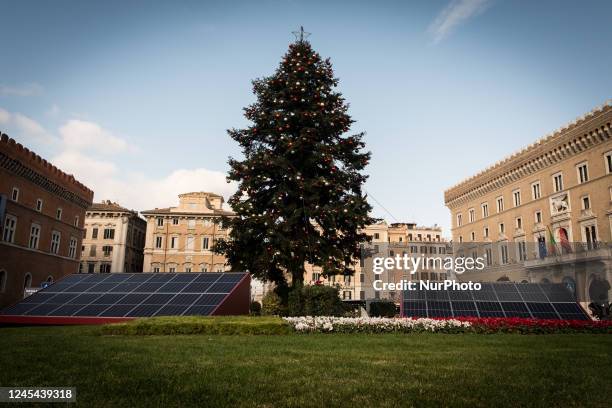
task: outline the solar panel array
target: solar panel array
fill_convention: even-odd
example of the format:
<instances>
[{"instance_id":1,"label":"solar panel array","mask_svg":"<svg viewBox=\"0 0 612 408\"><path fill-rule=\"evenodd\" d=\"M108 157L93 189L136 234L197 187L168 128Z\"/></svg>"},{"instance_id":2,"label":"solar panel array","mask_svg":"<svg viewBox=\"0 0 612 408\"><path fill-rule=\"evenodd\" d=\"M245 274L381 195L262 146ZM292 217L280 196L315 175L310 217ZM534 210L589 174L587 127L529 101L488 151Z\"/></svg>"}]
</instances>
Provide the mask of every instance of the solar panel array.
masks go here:
<instances>
[{"instance_id":1,"label":"solar panel array","mask_svg":"<svg viewBox=\"0 0 612 408\"><path fill-rule=\"evenodd\" d=\"M245 273L114 273L110 274L78 274L70 275L32 295L15 305L1 311L0 315L100 317L130 317L210 315L245 276Z\"/></svg>"},{"instance_id":2,"label":"solar panel array","mask_svg":"<svg viewBox=\"0 0 612 408\"><path fill-rule=\"evenodd\" d=\"M433 318L456 317L516 317L550 319L566 319L589 320L589 318L580 306L571 292L562 284L494 282L496 283L482 283L482 290L404 290L402 315L410 317L429 317Z\"/></svg>"}]
</instances>

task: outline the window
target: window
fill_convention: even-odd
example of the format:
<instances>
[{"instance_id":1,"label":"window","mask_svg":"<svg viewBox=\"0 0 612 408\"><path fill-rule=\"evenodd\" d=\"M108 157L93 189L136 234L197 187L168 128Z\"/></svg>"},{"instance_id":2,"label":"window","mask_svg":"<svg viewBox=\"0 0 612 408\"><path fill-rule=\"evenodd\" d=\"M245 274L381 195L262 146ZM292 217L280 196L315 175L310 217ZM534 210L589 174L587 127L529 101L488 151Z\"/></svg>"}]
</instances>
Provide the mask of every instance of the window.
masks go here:
<instances>
[{"instance_id":1,"label":"window","mask_svg":"<svg viewBox=\"0 0 612 408\"><path fill-rule=\"evenodd\" d=\"M352 292L350 291L343 291L343 299L346 300L351 300Z\"/></svg>"},{"instance_id":2,"label":"window","mask_svg":"<svg viewBox=\"0 0 612 408\"><path fill-rule=\"evenodd\" d=\"M158 273L160 272L160 268L158 267L154 267L153 270L154 273Z\"/></svg>"},{"instance_id":3,"label":"window","mask_svg":"<svg viewBox=\"0 0 612 408\"><path fill-rule=\"evenodd\" d=\"M360 300L365 300L365 291L361 290L363 291L360 291Z\"/></svg>"},{"instance_id":4,"label":"window","mask_svg":"<svg viewBox=\"0 0 612 408\"><path fill-rule=\"evenodd\" d=\"M488 238L489 236L489 228L485 226L483 230L483 234L484 238Z\"/></svg>"},{"instance_id":5,"label":"window","mask_svg":"<svg viewBox=\"0 0 612 408\"><path fill-rule=\"evenodd\" d=\"M179 218L177 217L173 217L172 222L173 225L179 225Z\"/></svg>"},{"instance_id":6,"label":"window","mask_svg":"<svg viewBox=\"0 0 612 408\"><path fill-rule=\"evenodd\" d=\"M503 211L504 209L503 197L498 197L496 200L497 208L497 212L499 213Z\"/></svg>"},{"instance_id":7,"label":"window","mask_svg":"<svg viewBox=\"0 0 612 408\"><path fill-rule=\"evenodd\" d=\"M379 233L375 233L374 235L374 239L377 239L377 241L380 237Z\"/></svg>"},{"instance_id":8,"label":"window","mask_svg":"<svg viewBox=\"0 0 612 408\"><path fill-rule=\"evenodd\" d=\"M53 231L52 234L51 241L51 245L50 249L52 254L58 254L59 252L61 236L60 232L56 231Z\"/></svg>"},{"instance_id":9,"label":"window","mask_svg":"<svg viewBox=\"0 0 612 408\"><path fill-rule=\"evenodd\" d=\"M93 228L92 233L92 239L97 239L98 237L98 228Z\"/></svg>"},{"instance_id":10,"label":"window","mask_svg":"<svg viewBox=\"0 0 612 408\"><path fill-rule=\"evenodd\" d=\"M578 165L577 166L578 177L578 181L580 184L584 183L588 181L588 170L587 163L585 162Z\"/></svg>"},{"instance_id":11,"label":"window","mask_svg":"<svg viewBox=\"0 0 612 408\"><path fill-rule=\"evenodd\" d=\"M39 242L41 229L40 225L36 224L32 224L31 226L29 242L29 248L34 249L38 249Z\"/></svg>"},{"instance_id":12,"label":"window","mask_svg":"<svg viewBox=\"0 0 612 408\"><path fill-rule=\"evenodd\" d=\"M563 190L563 180L562 173L558 173L554 175L553 176L553 187L555 192L558 192Z\"/></svg>"},{"instance_id":13,"label":"window","mask_svg":"<svg viewBox=\"0 0 612 408\"><path fill-rule=\"evenodd\" d=\"M186 249L188 250L192 250L194 249L194 245L195 239L193 236L188 236L187 238L186 245Z\"/></svg>"},{"instance_id":14,"label":"window","mask_svg":"<svg viewBox=\"0 0 612 408\"><path fill-rule=\"evenodd\" d=\"M186 266L185 268L185 272L192 272L192 267L190 266Z\"/></svg>"},{"instance_id":15,"label":"window","mask_svg":"<svg viewBox=\"0 0 612 408\"><path fill-rule=\"evenodd\" d=\"M462 214L457 214L456 218L457 220L457 226L461 226L462 224Z\"/></svg>"},{"instance_id":16,"label":"window","mask_svg":"<svg viewBox=\"0 0 612 408\"><path fill-rule=\"evenodd\" d=\"M77 216L75 216L74 221L74 226L77 226L78 228L79 224L79 217Z\"/></svg>"},{"instance_id":17,"label":"window","mask_svg":"<svg viewBox=\"0 0 612 408\"><path fill-rule=\"evenodd\" d=\"M462 243L463 241L463 237L461 236L459 236L459 242Z\"/></svg>"},{"instance_id":18,"label":"window","mask_svg":"<svg viewBox=\"0 0 612 408\"><path fill-rule=\"evenodd\" d=\"M500 247L500 263L503 264L507 264L508 262L508 248L506 244L502 244Z\"/></svg>"},{"instance_id":19,"label":"window","mask_svg":"<svg viewBox=\"0 0 612 408\"><path fill-rule=\"evenodd\" d=\"M201 272L208 272L208 266L205 264L204 263L201 267Z\"/></svg>"},{"instance_id":20,"label":"window","mask_svg":"<svg viewBox=\"0 0 612 408\"><path fill-rule=\"evenodd\" d=\"M515 219L516 223L516 229L521 230L522 228L522 219L523 218L519 217Z\"/></svg>"},{"instance_id":21,"label":"window","mask_svg":"<svg viewBox=\"0 0 612 408\"><path fill-rule=\"evenodd\" d=\"M521 241L517 242L517 254L520 261L524 261L527 259L526 242L524 241Z\"/></svg>"},{"instance_id":22,"label":"window","mask_svg":"<svg viewBox=\"0 0 612 408\"><path fill-rule=\"evenodd\" d=\"M482 213L482 217L485 218L489 216L488 203L484 203L482 204L481 205Z\"/></svg>"},{"instance_id":23,"label":"window","mask_svg":"<svg viewBox=\"0 0 612 408\"><path fill-rule=\"evenodd\" d=\"M113 250L113 246L107 245L106 245L102 247L105 258L106 257L109 257L111 254Z\"/></svg>"},{"instance_id":24,"label":"window","mask_svg":"<svg viewBox=\"0 0 612 408\"><path fill-rule=\"evenodd\" d=\"M114 239L115 232L114 228L105 228L104 231L104 239Z\"/></svg>"},{"instance_id":25,"label":"window","mask_svg":"<svg viewBox=\"0 0 612 408\"><path fill-rule=\"evenodd\" d=\"M43 200L41 199L37 199L36 207L36 211L41 212L43 207Z\"/></svg>"},{"instance_id":26,"label":"window","mask_svg":"<svg viewBox=\"0 0 612 408\"><path fill-rule=\"evenodd\" d=\"M164 239L160 236L157 236L156 239L155 244L155 248L160 249L162 248L163 240Z\"/></svg>"},{"instance_id":27,"label":"window","mask_svg":"<svg viewBox=\"0 0 612 408\"><path fill-rule=\"evenodd\" d=\"M178 245L178 237L171 237L171 243L170 248L172 249L176 249Z\"/></svg>"},{"instance_id":28,"label":"window","mask_svg":"<svg viewBox=\"0 0 612 408\"><path fill-rule=\"evenodd\" d=\"M18 188L16 187L14 187L12 191L11 197L12 201L17 202L18 202L19 198L19 192L20 192Z\"/></svg>"},{"instance_id":29,"label":"window","mask_svg":"<svg viewBox=\"0 0 612 408\"><path fill-rule=\"evenodd\" d=\"M69 249L68 256L73 259L76 257L77 239L73 237L71 237L69 244Z\"/></svg>"},{"instance_id":30,"label":"window","mask_svg":"<svg viewBox=\"0 0 612 408\"><path fill-rule=\"evenodd\" d=\"M475 210L473 209L469 209L469 222L472 223L475 221Z\"/></svg>"},{"instance_id":31,"label":"window","mask_svg":"<svg viewBox=\"0 0 612 408\"><path fill-rule=\"evenodd\" d=\"M32 286L32 275L29 273L27 273L24 278L24 288L28 288Z\"/></svg>"},{"instance_id":32,"label":"window","mask_svg":"<svg viewBox=\"0 0 612 408\"><path fill-rule=\"evenodd\" d=\"M606 173L608 174L612 173L612 152L609 152L604 155Z\"/></svg>"},{"instance_id":33,"label":"window","mask_svg":"<svg viewBox=\"0 0 612 408\"><path fill-rule=\"evenodd\" d=\"M539 210L535 212L535 223L537 224L541 224L542 222L542 212Z\"/></svg>"},{"instance_id":34,"label":"window","mask_svg":"<svg viewBox=\"0 0 612 408\"><path fill-rule=\"evenodd\" d=\"M58 208L56 212L56 218L57 220L61 220L62 218L62 208Z\"/></svg>"},{"instance_id":35,"label":"window","mask_svg":"<svg viewBox=\"0 0 612 408\"><path fill-rule=\"evenodd\" d=\"M88 273L90 273L90 274L95 272L95 263L90 262L89 264L88 262Z\"/></svg>"},{"instance_id":36,"label":"window","mask_svg":"<svg viewBox=\"0 0 612 408\"><path fill-rule=\"evenodd\" d=\"M486 264L487 266L491 266L492 262L492 249L489 247L488 246L485 250L485 254Z\"/></svg>"},{"instance_id":37,"label":"window","mask_svg":"<svg viewBox=\"0 0 612 408\"><path fill-rule=\"evenodd\" d=\"M585 237L585 239L587 243L587 247L589 250L594 249L597 247L597 237L596 226L594 225L590 225L585 227L584 231Z\"/></svg>"},{"instance_id":38,"label":"window","mask_svg":"<svg viewBox=\"0 0 612 408\"><path fill-rule=\"evenodd\" d=\"M100 266L100 273L110 273L111 271L111 264L107 263L102 263Z\"/></svg>"},{"instance_id":39,"label":"window","mask_svg":"<svg viewBox=\"0 0 612 408\"><path fill-rule=\"evenodd\" d=\"M504 234L505 232L505 228L504 223L500 223L499 226L499 232L500 234Z\"/></svg>"},{"instance_id":40,"label":"window","mask_svg":"<svg viewBox=\"0 0 612 408\"><path fill-rule=\"evenodd\" d=\"M471 241L475 241L475 232L471 232Z\"/></svg>"},{"instance_id":41,"label":"window","mask_svg":"<svg viewBox=\"0 0 612 408\"><path fill-rule=\"evenodd\" d=\"M540 182L538 181L531 184L532 191L532 199L535 200L539 199L541 197Z\"/></svg>"},{"instance_id":42,"label":"window","mask_svg":"<svg viewBox=\"0 0 612 408\"><path fill-rule=\"evenodd\" d=\"M157 225L158 227L162 227L164 224L164 219L161 217L157 217Z\"/></svg>"},{"instance_id":43,"label":"window","mask_svg":"<svg viewBox=\"0 0 612 408\"><path fill-rule=\"evenodd\" d=\"M513 192L513 197L514 207L517 207L521 205L521 197L520 190L517 190Z\"/></svg>"},{"instance_id":44,"label":"window","mask_svg":"<svg viewBox=\"0 0 612 408\"><path fill-rule=\"evenodd\" d=\"M3 270L0 270L0 293L6 292L5 291L7 279L7 272Z\"/></svg>"},{"instance_id":45,"label":"window","mask_svg":"<svg viewBox=\"0 0 612 408\"><path fill-rule=\"evenodd\" d=\"M590 205L590 198L588 195L582 197L582 208L583 210L587 210L591 208Z\"/></svg>"},{"instance_id":46,"label":"window","mask_svg":"<svg viewBox=\"0 0 612 408\"><path fill-rule=\"evenodd\" d=\"M14 243L17 220L17 218L8 214L5 216L5 220L3 234L3 241L11 243Z\"/></svg>"},{"instance_id":47,"label":"window","mask_svg":"<svg viewBox=\"0 0 612 408\"><path fill-rule=\"evenodd\" d=\"M189 218L191 219L188 219L188 229L195 229L196 223L196 221L197 220Z\"/></svg>"},{"instance_id":48,"label":"window","mask_svg":"<svg viewBox=\"0 0 612 408\"><path fill-rule=\"evenodd\" d=\"M347 275L345 275L344 278L344 284L347 285L351 285L351 276Z\"/></svg>"},{"instance_id":49,"label":"window","mask_svg":"<svg viewBox=\"0 0 612 408\"><path fill-rule=\"evenodd\" d=\"M206 250L207 249L209 249L209 238L207 237L203 237L202 240L202 248Z\"/></svg>"}]
</instances>

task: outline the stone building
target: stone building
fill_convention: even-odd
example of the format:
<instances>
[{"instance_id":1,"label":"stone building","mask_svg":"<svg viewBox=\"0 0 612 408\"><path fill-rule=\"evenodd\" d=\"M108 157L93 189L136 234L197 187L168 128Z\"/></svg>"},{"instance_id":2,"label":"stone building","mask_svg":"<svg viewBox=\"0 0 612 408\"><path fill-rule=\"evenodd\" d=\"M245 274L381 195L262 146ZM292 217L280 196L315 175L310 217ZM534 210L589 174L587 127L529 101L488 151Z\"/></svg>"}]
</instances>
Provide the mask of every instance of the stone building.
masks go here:
<instances>
[{"instance_id":1,"label":"stone building","mask_svg":"<svg viewBox=\"0 0 612 408\"><path fill-rule=\"evenodd\" d=\"M144 254L144 272L213 272L229 270L225 257L214 253L212 249L217 239L228 236L228 229L222 229L219 223L223 216L232 216L234 212L223 210L224 200L222 196L207 192L192 192L179 195L179 203L178 207L158 208L141 212L146 221L146 236Z\"/></svg>"},{"instance_id":2,"label":"stone building","mask_svg":"<svg viewBox=\"0 0 612 408\"><path fill-rule=\"evenodd\" d=\"M318 282L325 285L333 285L338 287L341 298L345 300L389 299L400 303L400 291L374 290L374 280L380 280L387 283L396 283L402 280L444 280L447 276L447 271L437 268L423 268L414 274L407 273L403 270L389 270L379 276L375 275L373 269L373 258L380 257L384 258L407 255L411 257L416 257L433 254L444 256L451 253L450 245L442 236L442 231L440 227L423 227L413 223L394 223L390 225L383 221L378 223L367 226L364 231L371 238L371 242L362 246L362 258L356 262L354 275L348 276L337 276L323 277L321 269L307 264L304 281L307 285Z\"/></svg>"},{"instance_id":3,"label":"stone building","mask_svg":"<svg viewBox=\"0 0 612 408\"><path fill-rule=\"evenodd\" d=\"M535 282L565 282L583 302L592 301L598 282L612 281L611 269L612 195L612 106L609 102L449 189L445 193L445 202L452 215L452 233L455 253L459 256L475 255L487 258L487 269L458 276L461 280L475 280L488 281L503 280Z\"/></svg>"},{"instance_id":4,"label":"stone building","mask_svg":"<svg viewBox=\"0 0 612 408\"><path fill-rule=\"evenodd\" d=\"M143 271L143 254L146 230L146 222L135 212L108 200L100 203L95 203L87 209L85 217L85 225L80 268L80 273L139 272Z\"/></svg>"},{"instance_id":5,"label":"stone building","mask_svg":"<svg viewBox=\"0 0 612 408\"><path fill-rule=\"evenodd\" d=\"M69 274L78 272L85 211L92 204L93 192L75 179L3 133L0 138L0 219L1 223L0 248L0 308L22 299L27 289L39 288L47 282L51 282Z\"/></svg>"}]
</instances>

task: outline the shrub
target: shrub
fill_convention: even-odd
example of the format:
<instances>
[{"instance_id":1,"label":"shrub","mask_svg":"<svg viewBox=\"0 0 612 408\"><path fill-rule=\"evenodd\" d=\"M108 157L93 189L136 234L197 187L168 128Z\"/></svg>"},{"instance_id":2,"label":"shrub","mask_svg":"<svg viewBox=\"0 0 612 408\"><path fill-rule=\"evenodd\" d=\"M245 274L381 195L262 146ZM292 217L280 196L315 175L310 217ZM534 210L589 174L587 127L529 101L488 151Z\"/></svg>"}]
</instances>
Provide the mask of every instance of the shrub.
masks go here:
<instances>
[{"instance_id":1,"label":"shrub","mask_svg":"<svg viewBox=\"0 0 612 408\"><path fill-rule=\"evenodd\" d=\"M376 301L371 303L370 306L369 315L373 317L394 317L396 314L396 306L394 302L385 300Z\"/></svg>"},{"instance_id":2,"label":"shrub","mask_svg":"<svg viewBox=\"0 0 612 408\"><path fill-rule=\"evenodd\" d=\"M262 300L262 304L261 313L263 315L280 315L282 311L282 305L280 296L273 291L271 291L264 296Z\"/></svg>"},{"instance_id":3,"label":"shrub","mask_svg":"<svg viewBox=\"0 0 612 408\"><path fill-rule=\"evenodd\" d=\"M300 316L304 315L313 316L341 316L346 312L343 304L339 297L338 289L335 287L319 285L308 285L301 287L297 287L289 294L286 314L290 316Z\"/></svg>"},{"instance_id":4,"label":"shrub","mask_svg":"<svg viewBox=\"0 0 612 408\"><path fill-rule=\"evenodd\" d=\"M183 317L164 317L142 318L125 323L112 324L101 326L100 333L106 335L235 335L271 335L290 334L295 331L288 323L277 317L224 316L185 316Z\"/></svg>"},{"instance_id":5,"label":"shrub","mask_svg":"<svg viewBox=\"0 0 612 408\"><path fill-rule=\"evenodd\" d=\"M261 315L261 311L262 307L260 303L256 301L254 301L250 303L250 307L249 309L250 315L257 316Z\"/></svg>"}]
</instances>

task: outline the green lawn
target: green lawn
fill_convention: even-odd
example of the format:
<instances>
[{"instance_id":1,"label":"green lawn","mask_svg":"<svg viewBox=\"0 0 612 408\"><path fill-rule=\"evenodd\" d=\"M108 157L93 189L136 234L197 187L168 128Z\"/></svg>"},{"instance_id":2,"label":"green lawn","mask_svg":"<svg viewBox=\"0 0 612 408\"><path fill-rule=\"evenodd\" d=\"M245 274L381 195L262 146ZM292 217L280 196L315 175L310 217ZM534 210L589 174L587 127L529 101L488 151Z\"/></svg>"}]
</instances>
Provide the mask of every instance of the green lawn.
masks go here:
<instances>
[{"instance_id":1,"label":"green lawn","mask_svg":"<svg viewBox=\"0 0 612 408\"><path fill-rule=\"evenodd\" d=\"M98 327L36 327L32 328L0 328L0 386L77 386L78 405L87 407L178 406L314 406L392 407L407 406L610 406L612 399L612 335L447 335L443 334L383 335L240 335L115 336L101 335Z\"/></svg>"}]
</instances>

